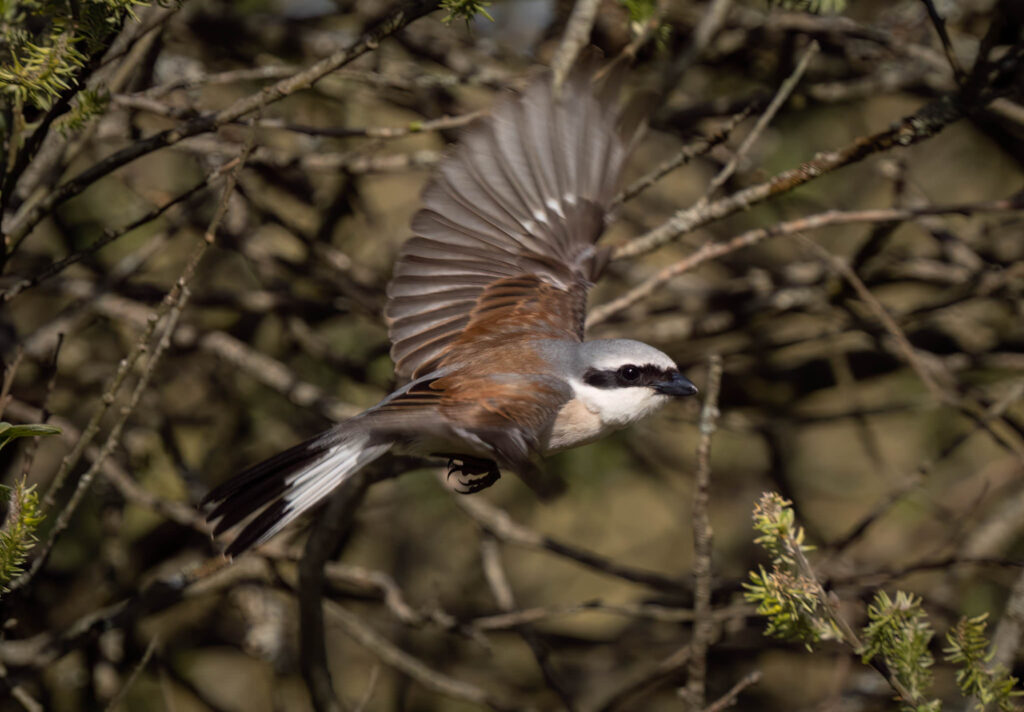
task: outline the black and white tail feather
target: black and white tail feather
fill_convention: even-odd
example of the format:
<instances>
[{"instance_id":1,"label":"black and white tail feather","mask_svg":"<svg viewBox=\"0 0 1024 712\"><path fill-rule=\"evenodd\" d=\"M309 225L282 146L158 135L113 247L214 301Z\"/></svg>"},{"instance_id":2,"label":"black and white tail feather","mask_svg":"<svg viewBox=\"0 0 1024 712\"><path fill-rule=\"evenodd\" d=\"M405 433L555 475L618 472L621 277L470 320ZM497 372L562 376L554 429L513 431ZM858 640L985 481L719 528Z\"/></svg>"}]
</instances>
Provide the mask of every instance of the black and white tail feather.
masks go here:
<instances>
[{"instance_id":1,"label":"black and white tail feather","mask_svg":"<svg viewBox=\"0 0 1024 712\"><path fill-rule=\"evenodd\" d=\"M231 558L268 540L302 514L320 502L348 477L383 455L393 446L389 443L370 444L371 436L356 418L295 446L253 466L210 492L204 499L203 504L214 504L207 520L218 520L213 535L221 534L261 509L260 513L245 526L223 553Z\"/></svg>"}]
</instances>

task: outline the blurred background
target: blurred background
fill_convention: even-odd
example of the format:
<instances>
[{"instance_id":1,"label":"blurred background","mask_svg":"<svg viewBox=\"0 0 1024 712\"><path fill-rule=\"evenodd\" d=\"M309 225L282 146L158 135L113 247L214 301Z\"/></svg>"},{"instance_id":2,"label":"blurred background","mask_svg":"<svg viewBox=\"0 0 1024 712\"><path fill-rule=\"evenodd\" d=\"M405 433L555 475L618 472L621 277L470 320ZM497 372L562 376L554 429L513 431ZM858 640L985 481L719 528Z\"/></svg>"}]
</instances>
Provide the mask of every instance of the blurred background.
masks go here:
<instances>
[{"instance_id":1,"label":"blurred background","mask_svg":"<svg viewBox=\"0 0 1024 712\"><path fill-rule=\"evenodd\" d=\"M205 572L220 550L196 505L211 486L375 403L395 386L382 311L392 263L433 166L466 123L558 53L574 3L554 0L497 1L471 22L428 13L302 91L201 131L195 123L348 48L394 8L390 2L191 1L141 7L79 47L88 61L48 103L9 91L4 111L5 149L12 158L53 117L25 164L7 160L0 344L10 387L3 420L58 424L63 433L0 451L0 481L14 486L25 473L45 501L36 557L60 526L45 564L0 600L0 710L312 710L303 672L296 593L306 528L299 525L224 569ZM876 590L916 592L941 636L961 615L988 612L1003 636L1000 659L1023 674L1018 625L1023 619L1024 525L1024 215L990 205L1024 190L1024 116L1019 69L971 75L978 54L1010 60L1024 18L1019 3L850 0L840 3L604 2L589 37L608 58L635 54L627 89L653 96L650 126L628 167L627 186L682 152L693 157L623 203L602 244L626 246L703 200L715 175L735 160L735 171L706 198L712 210L658 249L616 259L590 299L598 310L710 243L830 211L982 205L908 220L786 229L685 269L632 302L598 313L590 337L629 336L661 347L703 388L710 354L723 356L720 416L710 451L714 642L708 653L707 700L714 701L754 670L763 676L735 701L742 710L882 710L896 707L885 680L836 643L805 647L763 637L764 623L742 599L742 582L768 557L753 544L751 510L763 490L790 498L815 550L810 559L854 625L864 622L864 603ZM326 573L325 652L344 710L532 709L666 710L683 708L693 604L693 498L700 402L693 398L611 438L547 460L570 484L565 497L543 504L513 476L468 499L452 495L429 466L373 485ZM749 147L740 147L814 40L819 46L786 102ZM927 127L921 110L945 95L962 97L959 114ZM116 152L171 135L116 170L88 174ZM27 17L5 8L4 31L48 32L44 13ZM951 669L939 664L934 694L960 707ZM78 463L56 481L63 457L98 427ZM908 117L913 145L877 138ZM113 389L112 379L141 340L150 344ZM959 81L929 12L943 15ZM86 171L81 188L53 200L54 190ZM170 585L184 573L199 580L185 590Z\"/></svg>"}]
</instances>

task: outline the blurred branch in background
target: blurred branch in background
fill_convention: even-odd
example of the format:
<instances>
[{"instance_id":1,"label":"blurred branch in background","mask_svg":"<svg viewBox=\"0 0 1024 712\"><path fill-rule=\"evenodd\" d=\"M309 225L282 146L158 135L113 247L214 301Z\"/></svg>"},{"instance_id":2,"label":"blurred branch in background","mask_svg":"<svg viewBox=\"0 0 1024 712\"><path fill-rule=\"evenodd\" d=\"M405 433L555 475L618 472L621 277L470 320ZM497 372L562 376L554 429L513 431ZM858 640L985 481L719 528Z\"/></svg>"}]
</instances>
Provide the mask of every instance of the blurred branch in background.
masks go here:
<instances>
[{"instance_id":1,"label":"blurred branch in background","mask_svg":"<svg viewBox=\"0 0 1024 712\"><path fill-rule=\"evenodd\" d=\"M712 550L713 532L709 517L710 484L711 470L710 460L711 442L720 414L718 408L722 376L722 360L716 353L709 358L705 382L704 399L698 424L700 435L698 449L692 512L694 551L693 575L694 579L694 624L688 664L688 677L685 693L687 701L692 709L699 710L704 708L706 700L707 656L715 635L711 601L712 593Z\"/></svg>"},{"instance_id":2,"label":"blurred branch in background","mask_svg":"<svg viewBox=\"0 0 1024 712\"><path fill-rule=\"evenodd\" d=\"M765 638L742 586L758 563L748 513L763 490L781 491L821 550L813 559L814 598L856 632L908 610L954 637L928 644L937 685L910 699L963 705L952 678L972 664L978 701L1021 672L1021 543L1024 539L1024 203L1024 21L1016 2L662 2L651 0L480 2L304 3L193 0L167 8L101 2L6 4L0 22L3 50L18 61L0 68L4 261L0 284L4 416L15 425L50 423L61 435L0 450L4 484L40 492L39 548L27 554L28 573L0 603L0 710L540 709L890 710L893 691L835 640L815 651ZM510 477L479 496L454 497L414 461L351 483L308 534L300 526L228 565L195 505L214 483L376 401L394 385L381 313L390 269L429 171L462 129L540 66L566 66L590 43L626 72L626 90L651 94L652 117L618 201L619 218L605 239L615 257L597 290L589 324L594 337L627 336L654 342L690 371L721 353L721 389L714 371L702 389L721 415L686 404L620 436L548 460L572 484L566 498L542 505ZM1008 678L977 666L990 649ZM993 647L984 638L984 611L992 622ZM692 500L692 522L678 514Z\"/></svg>"}]
</instances>

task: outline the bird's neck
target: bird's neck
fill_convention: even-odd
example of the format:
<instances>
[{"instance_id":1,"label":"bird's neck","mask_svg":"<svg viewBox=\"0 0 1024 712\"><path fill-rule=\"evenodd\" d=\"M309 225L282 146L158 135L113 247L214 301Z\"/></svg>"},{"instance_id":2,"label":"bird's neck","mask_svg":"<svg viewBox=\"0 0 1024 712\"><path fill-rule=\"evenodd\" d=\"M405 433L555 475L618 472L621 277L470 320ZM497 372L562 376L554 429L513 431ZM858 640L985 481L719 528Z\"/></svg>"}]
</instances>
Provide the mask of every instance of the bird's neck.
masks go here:
<instances>
[{"instance_id":1,"label":"bird's neck","mask_svg":"<svg viewBox=\"0 0 1024 712\"><path fill-rule=\"evenodd\" d=\"M573 379L569 381L573 391L573 397L560 410L554 421L548 441L548 450L561 450L594 441L611 431L617 430L646 417L663 405L667 398L645 388L617 388L609 389L597 388Z\"/></svg>"}]
</instances>

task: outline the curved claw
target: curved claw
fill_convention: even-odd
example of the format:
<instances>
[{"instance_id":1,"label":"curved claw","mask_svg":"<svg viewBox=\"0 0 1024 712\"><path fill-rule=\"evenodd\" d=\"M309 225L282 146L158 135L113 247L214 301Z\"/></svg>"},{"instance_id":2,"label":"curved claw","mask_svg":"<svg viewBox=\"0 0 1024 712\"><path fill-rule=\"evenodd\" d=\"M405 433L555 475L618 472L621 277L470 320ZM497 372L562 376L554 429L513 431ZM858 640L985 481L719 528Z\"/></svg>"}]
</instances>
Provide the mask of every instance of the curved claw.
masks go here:
<instances>
[{"instance_id":1,"label":"curved claw","mask_svg":"<svg viewBox=\"0 0 1024 712\"><path fill-rule=\"evenodd\" d=\"M451 457L448 463L448 471L446 479L450 480L452 475L456 475L456 484L450 485L452 490L460 494L472 494L488 487L495 483L501 476L496 464L489 460L481 460L465 457Z\"/></svg>"}]
</instances>

